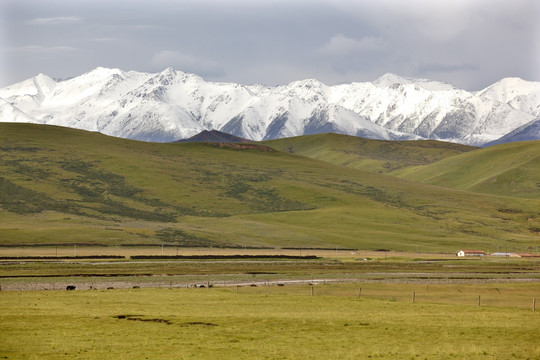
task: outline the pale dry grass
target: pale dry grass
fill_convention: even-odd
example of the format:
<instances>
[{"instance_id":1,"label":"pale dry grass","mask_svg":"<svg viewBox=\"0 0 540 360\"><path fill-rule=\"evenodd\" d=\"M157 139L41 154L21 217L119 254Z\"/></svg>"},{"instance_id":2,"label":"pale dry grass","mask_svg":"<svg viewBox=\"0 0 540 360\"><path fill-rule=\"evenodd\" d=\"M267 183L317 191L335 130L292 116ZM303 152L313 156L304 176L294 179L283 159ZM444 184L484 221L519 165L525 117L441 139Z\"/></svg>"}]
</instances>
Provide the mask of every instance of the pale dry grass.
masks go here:
<instances>
[{"instance_id":1,"label":"pale dry grass","mask_svg":"<svg viewBox=\"0 0 540 360\"><path fill-rule=\"evenodd\" d=\"M267 249L233 248L185 248L165 245L145 246L82 246L68 245L70 246L36 246L0 247L0 256L7 257L40 256L83 256L106 255L123 256L128 257L138 255L163 255L167 256L182 255L275 255L302 256L313 255L325 258L334 258L342 260L359 261L366 259L382 260L387 259L422 259L431 260L452 259L456 258L455 254L441 253L425 253L388 251L384 252L380 251L329 249L318 250L314 249L283 249L279 248Z\"/></svg>"}]
</instances>

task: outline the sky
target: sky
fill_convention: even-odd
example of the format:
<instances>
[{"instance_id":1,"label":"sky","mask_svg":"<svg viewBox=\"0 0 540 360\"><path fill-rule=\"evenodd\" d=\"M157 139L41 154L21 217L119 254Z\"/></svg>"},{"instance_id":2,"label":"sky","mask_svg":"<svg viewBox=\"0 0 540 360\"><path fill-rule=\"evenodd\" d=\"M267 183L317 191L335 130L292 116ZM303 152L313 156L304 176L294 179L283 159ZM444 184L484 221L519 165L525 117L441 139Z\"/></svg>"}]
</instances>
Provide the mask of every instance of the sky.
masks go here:
<instances>
[{"instance_id":1,"label":"sky","mask_svg":"<svg viewBox=\"0 0 540 360\"><path fill-rule=\"evenodd\" d=\"M386 73L442 81L470 91L480 90L506 77L518 77L531 81L540 81L540 0L246 0L1 0L0 5L0 88L43 73L57 79L78 76L99 66L155 73L170 67L199 75L208 81L233 82L244 84L284 85L297 80L315 78L329 85L374 80Z\"/></svg>"}]
</instances>

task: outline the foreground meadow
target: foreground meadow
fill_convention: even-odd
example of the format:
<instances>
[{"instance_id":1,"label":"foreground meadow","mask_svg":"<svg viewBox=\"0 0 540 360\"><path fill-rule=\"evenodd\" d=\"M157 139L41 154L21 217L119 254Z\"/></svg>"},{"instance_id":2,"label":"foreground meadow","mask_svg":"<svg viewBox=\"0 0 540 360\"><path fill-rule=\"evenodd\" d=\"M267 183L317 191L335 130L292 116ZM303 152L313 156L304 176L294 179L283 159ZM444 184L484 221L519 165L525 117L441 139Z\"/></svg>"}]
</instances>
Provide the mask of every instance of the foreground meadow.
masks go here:
<instances>
[{"instance_id":1,"label":"foreground meadow","mask_svg":"<svg viewBox=\"0 0 540 360\"><path fill-rule=\"evenodd\" d=\"M501 304L478 306L472 299L472 304L450 304L443 301L454 288L441 286L431 297L414 303L385 293L390 287L381 288L378 297L358 297L345 285L327 285L316 288L315 296L310 296L309 287L301 286L243 288L237 293L235 288L189 289L134 289L115 290L0 292L0 357L8 359L343 359L371 358L390 359L540 359L540 312L513 305L511 301ZM505 284L499 288L511 300L513 295L528 297L539 292L538 284Z\"/></svg>"}]
</instances>

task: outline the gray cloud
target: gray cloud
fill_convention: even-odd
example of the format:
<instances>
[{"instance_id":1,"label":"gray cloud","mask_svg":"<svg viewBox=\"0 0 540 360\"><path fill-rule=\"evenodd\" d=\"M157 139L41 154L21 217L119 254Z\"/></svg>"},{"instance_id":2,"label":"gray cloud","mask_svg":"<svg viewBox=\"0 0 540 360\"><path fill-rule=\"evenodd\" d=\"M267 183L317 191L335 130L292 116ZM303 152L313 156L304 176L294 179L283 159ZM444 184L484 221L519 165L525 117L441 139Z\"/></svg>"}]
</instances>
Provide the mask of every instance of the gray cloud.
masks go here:
<instances>
[{"instance_id":1,"label":"gray cloud","mask_svg":"<svg viewBox=\"0 0 540 360\"><path fill-rule=\"evenodd\" d=\"M84 21L82 17L74 16L63 16L59 17L39 18L32 19L27 21L28 24L41 25L55 25L72 24L81 23Z\"/></svg>"},{"instance_id":2,"label":"gray cloud","mask_svg":"<svg viewBox=\"0 0 540 360\"><path fill-rule=\"evenodd\" d=\"M195 56L191 54L186 54L179 51L164 50L156 53L151 57L150 64L155 67L155 71L160 71L165 68L170 67L187 72L194 73L204 77L221 76L225 73L219 66L219 64L215 61Z\"/></svg>"},{"instance_id":3,"label":"gray cloud","mask_svg":"<svg viewBox=\"0 0 540 360\"><path fill-rule=\"evenodd\" d=\"M418 73L422 74L425 73L450 73L457 72L468 71L472 72L479 71L480 67L478 65L466 63L462 64L435 63L427 63L421 64L418 68Z\"/></svg>"},{"instance_id":4,"label":"gray cloud","mask_svg":"<svg viewBox=\"0 0 540 360\"><path fill-rule=\"evenodd\" d=\"M0 45L1 87L22 80L41 72L57 77L68 77L80 74L99 66L116 67L126 70L156 72L168 67L199 74L208 80L277 85L305 78L316 78L329 84L357 81L370 81L387 72L408 76L427 77L472 90L478 90L504 77L517 76L530 80L540 81L540 34L538 20L540 2L533 0L441 0L437 1L419 0L404 1L398 0L283 0L270 2L261 0L155 0L151 2L140 0L52 0L45 2L25 0L5 0L0 3Z\"/></svg>"},{"instance_id":5,"label":"gray cloud","mask_svg":"<svg viewBox=\"0 0 540 360\"><path fill-rule=\"evenodd\" d=\"M64 46L57 46L47 47L35 45L29 45L21 47L18 48L10 49L11 52L30 53L36 53L34 54L43 53L48 53L46 54L55 53L72 53L80 50L74 47Z\"/></svg>"},{"instance_id":6,"label":"gray cloud","mask_svg":"<svg viewBox=\"0 0 540 360\"><path fill-rule=\"evenodd\" d=\"M346 56L352 53L376 51L383 50L386 46L385 40L383 38L374 36L366 36L359 39L351 38L347 37L342 34L336 34L330 38L328 42L323 45L320 49L322 53L334 56Z\"/></svg>"},{"instance_id":7,"label":"gray cloud","mask_svg":"<svg viewBox=\"0 0 540 360\"><path fill-rule=\"evenodd\" d=\"M100 37L96 38L91 38L90 41L99 42L113 42L118 40L117 38L113 37Z\"/></svg>"}]
</instances>

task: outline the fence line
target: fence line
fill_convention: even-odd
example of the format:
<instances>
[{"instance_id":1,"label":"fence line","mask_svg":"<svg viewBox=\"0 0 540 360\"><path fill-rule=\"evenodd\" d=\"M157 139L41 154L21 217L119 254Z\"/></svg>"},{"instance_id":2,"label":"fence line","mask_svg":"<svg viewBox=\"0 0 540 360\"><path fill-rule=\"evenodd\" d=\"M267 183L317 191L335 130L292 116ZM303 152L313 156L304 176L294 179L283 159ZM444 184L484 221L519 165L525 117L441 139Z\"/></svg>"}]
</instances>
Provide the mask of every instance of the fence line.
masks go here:
<instances>
[{"instance_id":1,"label":"fence line","mask_svg":"<svg viewBox=\"0 0 540 360\"><path fill-rule=\"evenodd\" d=\"M306 287L301 285L285 286L285 284L270 291L268 283L264 292L256 289L256 286L237 286L236 293L241 295L246 294L284 295L299 296L322 296L355 297L362 299L376 299L400 302L406 302L408 297L410 303L433 304L468 305L482 307L515 307L523 309L530 308L532 299L532 311L536 311L536 297L523 294L516 299L515 292L504 294L497 287L480 289L483 294L478 294L478 291L467 290L463 290L459 288L452 289L450 284L439 288L432 287L426 287L424 292L420 292L413 290L391 290L372 288L364 286L357 287L352 284L347 288L342 286L338 287L331 285L320 285L310 284ZM496 291L496 294L485 294L488 290ZM455 294L450 293L455 290Z\"/></svg>"},{"instance_id":2,"label":"fence line","mask_svg":"<svg viewBox=\"0 0 540 360\"><path fill-rule=\"evenodd\" d=\"M405 290L401 282L402 289L391 288L392 284L388 283L354 282L332 282L328 280L283 280L233 283L205 281L185 283L180 283L172 281L147 283L143 282L119 282L112 280L111 282L77 281L73 284L66 279L66 281L32 284L0 283L0 291L47 290L64 290L69 286L75 286L77 290L100 290L154 288L202 288L213 289L218 288L225 289L233 287L236 294L264 294L268 296L277 295L291 295L332 296L365 298L414 303L424 303L505 307L531 308L532 299L532 311L536 311L536 299L540 294L540 290L522 294L517 294L513 291L508 293L502 292L495 283L493 288L487 284L478 288L471 288L471 284L422 284L418 283L410 284L410 288Z\"/></svg>"}]
</instances>

